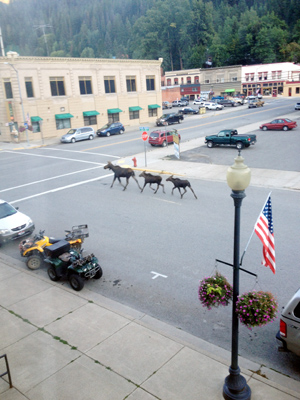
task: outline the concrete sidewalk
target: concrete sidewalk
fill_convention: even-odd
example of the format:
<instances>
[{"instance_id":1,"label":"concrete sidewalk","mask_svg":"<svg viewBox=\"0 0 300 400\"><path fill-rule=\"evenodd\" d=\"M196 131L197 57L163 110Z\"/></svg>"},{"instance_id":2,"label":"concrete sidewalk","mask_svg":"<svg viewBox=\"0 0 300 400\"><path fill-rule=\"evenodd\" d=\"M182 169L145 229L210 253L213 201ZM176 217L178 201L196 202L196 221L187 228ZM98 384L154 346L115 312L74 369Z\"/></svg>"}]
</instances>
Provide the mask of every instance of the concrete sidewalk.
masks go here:
<instances>
[{"instance_id":1,"label":"concrete sidewalk","mask_svg":"<svg viewBox=\"0 0 300 400\"><path fill-rule=\"evenodd\" d=\"M230 363L230 353L200 339L88 290L88 283L80 293L72 290L67 282L56 283L28 270L23 262L12 259L0 253L0 321L1 331L0 354L7 354L12 380L13 388L9 388L7 375L0 379L0 400L56 400L60 399L109 400L200 400L222 400L222 388ZM300 382L289 378L243 358L239 358L239 365L242 373L251 389L253 400L285 400L300 399ZM4 359L0 359L0 374L6 371Z\"/></svg>"}]
</instances>

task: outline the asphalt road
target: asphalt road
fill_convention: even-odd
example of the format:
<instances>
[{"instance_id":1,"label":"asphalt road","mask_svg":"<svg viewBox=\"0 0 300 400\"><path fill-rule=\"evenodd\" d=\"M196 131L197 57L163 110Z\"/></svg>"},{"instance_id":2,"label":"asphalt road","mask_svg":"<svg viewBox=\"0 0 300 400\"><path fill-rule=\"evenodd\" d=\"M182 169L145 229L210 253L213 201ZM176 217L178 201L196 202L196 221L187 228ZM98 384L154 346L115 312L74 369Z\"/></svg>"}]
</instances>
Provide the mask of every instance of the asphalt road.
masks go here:
<instances>
[{"instance_id":1,"label":"asphalt road","mask_svg":"<svg viewBox=\"0 0 300 400\"><path fill-rule=\"evenodd\" d=\"M166 195L160 189L156 195L147 187L142 195L133 180L124 193L118 183L110 190L112 175L102 169L108 158L112 161L140 152L143 144L138 131L130 130L122 136L101 138L72 145L58 145L39 149L5 152L0 152L1 182L0 197L13 203L35 220L37 230L44 228L49 235L59 236L73 225L84 223L89 225L90 236L86 241L84 247L87 252L94 252L99 259L104 272L103 280L88 283L86 287L135 308L222 347L230 349L231 307L207 311L202 308L197 297L198 281L214 272L216 258L231 263L233 248L233 204L227 184L197 180L190 181L198 199L197 201L189 191L181 201L177 192L171 197L171 185L165 182ZM261 243L254 236L244 258L243 267L259 275L257 281L248 274L242 274L240 292L255 288L272 291L277 297L281 309L299 286L298 238L299 216L299 192L274 189L272 195L276 250L277 271L275 276L267 269L261 266ZM292 354L278 353L275 338L278 327L278 321L253 331L240 327L240 354L246 357L300 380L299 358ZM300 170L296 141L300 126L293 131L259 133L258 144L243 152L249 166L261 168ZM180 126L185 140L215 132L232 122L237 127L246 125L244 114L252 111L247 124L279 116L278 111L291 113L293 99L282 99L262 110L240 109L211 118L200 120L195 117L187 118ZM269 192L269 188L258 188L249 186L242 210L241 251L245 247L259 213ZM201 147L199 151L209 154L212 163L232 164L236 149ZM21 259L15 242L2 247L1 251L15 258ZM218 265L218 269L229 278L232 272L228 266ZM46 268L31 273L47 275Z\"/></svg>"}]
</instances>

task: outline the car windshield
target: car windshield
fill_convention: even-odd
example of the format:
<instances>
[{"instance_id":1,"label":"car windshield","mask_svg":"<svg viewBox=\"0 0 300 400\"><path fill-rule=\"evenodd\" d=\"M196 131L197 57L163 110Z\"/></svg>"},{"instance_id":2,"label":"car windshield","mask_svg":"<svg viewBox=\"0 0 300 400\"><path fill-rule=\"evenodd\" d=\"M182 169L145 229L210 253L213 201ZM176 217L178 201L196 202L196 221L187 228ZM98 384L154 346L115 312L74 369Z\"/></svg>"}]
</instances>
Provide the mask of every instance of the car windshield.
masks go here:
<instances>
[{"instance_id":1,"label":"car windshield","mask_svg":"<svg viewBox=\"0 0 300 400\"><path fill-rule=\"evenodd\" d=\"M287 118L284 120L287 122L291 122L293 121Z\"/></svg>"},{"instance_id":2,"label":"car windshield","mask_svg":"<svg viewBox=\"0 0 300 400\"><path fill-rule=\"evenodd\" d=\"M103 126L100 130L104 130L110 127L111 124L107 123L107 124Z\"/></svg>"},{"instance_id":3,"label":"car windshield","mask_svg":"<svg viewBox=\"0 0 300 400\"><path fill-rule=\"evenodd\" d=\"M72 129L68 131L67 134L72 134L76 133L76 130L74 129Z\"/></svg>"},{"instance_id":4,"label":"car windshield","mask_svg":"<svg viewBox=\"0 0 300 400\"><path fill-rule=\"evenodd\" d=\"M1 204L0 205L0 219L5 218L14 214L17 213L17 210L9 204L7 203L3 203Z\"/></svg>"}]
</instances>

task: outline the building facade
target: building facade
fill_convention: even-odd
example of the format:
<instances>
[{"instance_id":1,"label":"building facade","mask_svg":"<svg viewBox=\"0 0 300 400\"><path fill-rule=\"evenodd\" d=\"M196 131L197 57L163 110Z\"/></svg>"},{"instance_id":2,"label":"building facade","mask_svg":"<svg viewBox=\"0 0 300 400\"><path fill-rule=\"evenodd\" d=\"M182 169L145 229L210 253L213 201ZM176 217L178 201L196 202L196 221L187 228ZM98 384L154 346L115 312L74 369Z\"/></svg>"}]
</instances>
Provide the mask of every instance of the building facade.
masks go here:
<instances>
[{"instance_id":1,"label":"building facade","mask_svg":"<svg viewBox=\"0 0 300 400\"><path fill-rule=\"evenodd\" d=\"M55 137L60 137L70 129L85 126L91 126L96 130L109 122L121 121L125 126L137 126L146 124L154 121L160 112L162 102L161 85L161 64L163 60L93 59L87 59L39 57L22 57L12 52L5 57L0 57L0 141L11 141L13 132L19 132L19 140L25 140L25 132L31 141L42 134L44 138Z\"/></svg>"}]
</instances>

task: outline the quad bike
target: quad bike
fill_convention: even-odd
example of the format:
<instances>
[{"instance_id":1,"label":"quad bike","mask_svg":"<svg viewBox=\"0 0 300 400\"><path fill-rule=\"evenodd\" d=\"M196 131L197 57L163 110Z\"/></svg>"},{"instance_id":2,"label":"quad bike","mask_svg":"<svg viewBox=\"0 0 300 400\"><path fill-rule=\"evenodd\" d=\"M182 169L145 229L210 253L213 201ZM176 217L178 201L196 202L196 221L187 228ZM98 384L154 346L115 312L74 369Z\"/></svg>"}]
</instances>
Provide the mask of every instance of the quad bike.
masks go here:
<instances>
[{"instance_id":1,"label":"quad bike","mask_svg":"<svg viewBox=\"0 0 300 400\"><path fill-rule=\"evenodd\" d=\"M83 242L85 238L89 236L88 231L88 225L79 225L77 226L73 226L71 231L67 230L65 231L66 233L65 238L56 238L44 236L45 231L41 231L32 238L27 239L22 241L19 245L19 249L22 257L27 257L26 264L28 268L34 270L39 268L43 263L45 256L44 252L45 248L49 246L62 240L65 240L70 243L71 248L80 251Z\"/></svg>"},{"instance_id":2,"label":"quad bike","mask_svg":"<svg viewBox=\"0 0 300 400\"><path fill-rule=\"evenodd\" d=\"M45 248L45 257L44 261L50 265L47 272L49 277L52 281L57 281L63 278L67 278L71 286L74 290L79 291L84 287L84 281L91 278L100 279L102 275L102 269L98 263L98 259L92 253L85 257L82 256L82 250L79 252L71 248L70 243L64 240L62 240L54 244Z\"/></svg>"}]
</instances>

